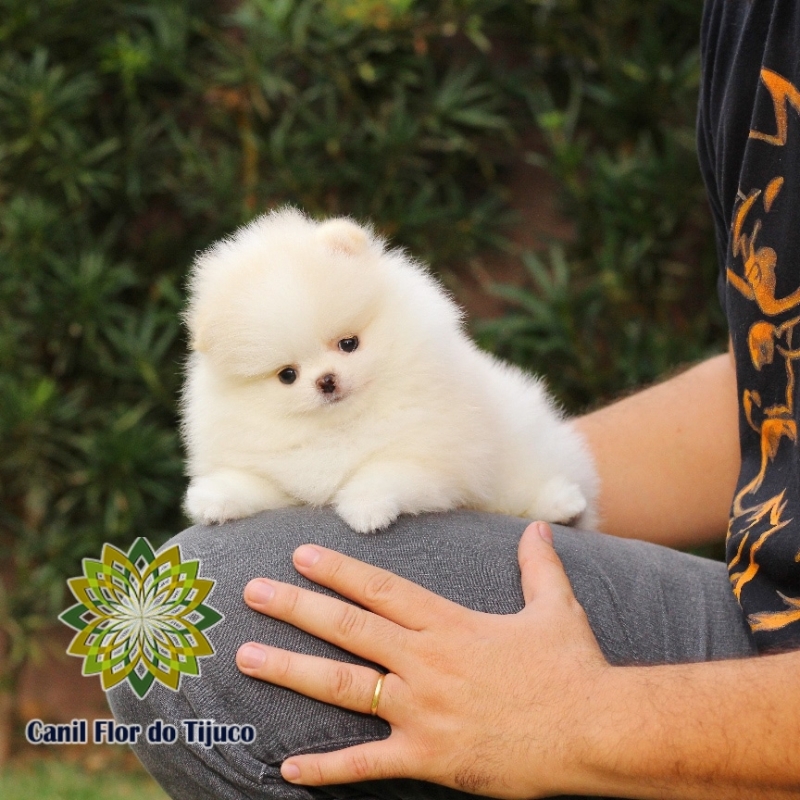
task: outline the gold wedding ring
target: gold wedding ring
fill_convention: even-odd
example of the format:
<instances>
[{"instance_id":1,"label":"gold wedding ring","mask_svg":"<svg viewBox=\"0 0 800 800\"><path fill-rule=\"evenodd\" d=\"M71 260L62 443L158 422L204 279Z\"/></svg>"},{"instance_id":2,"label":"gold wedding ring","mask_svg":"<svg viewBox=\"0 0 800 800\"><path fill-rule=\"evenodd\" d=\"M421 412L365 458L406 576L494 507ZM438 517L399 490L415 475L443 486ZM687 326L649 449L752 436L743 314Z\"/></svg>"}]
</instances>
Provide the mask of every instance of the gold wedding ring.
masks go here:
<instances>
[{"instance_id":1,"label":"gold wedding ring","mask_svg":"<svg viewBox=\"0 0 800 800\"><path fill-rule=\"evenodd\" d=\"M377 715L377 711L385 677L385 674L381 674L378 679L374 692L370 710L370 714L374 716Z\"/></svg>"}]
</instances>

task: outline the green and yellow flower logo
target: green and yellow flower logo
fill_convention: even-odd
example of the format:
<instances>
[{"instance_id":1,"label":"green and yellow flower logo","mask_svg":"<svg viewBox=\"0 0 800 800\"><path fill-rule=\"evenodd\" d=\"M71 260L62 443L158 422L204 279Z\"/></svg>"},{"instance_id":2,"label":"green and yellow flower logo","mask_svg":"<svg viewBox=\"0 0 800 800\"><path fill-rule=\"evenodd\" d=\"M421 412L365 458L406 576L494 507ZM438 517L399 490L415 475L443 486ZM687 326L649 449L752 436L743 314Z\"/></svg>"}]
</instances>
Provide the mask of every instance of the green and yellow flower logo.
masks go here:
<instances>
[{"instance_id":1,"label":"green and yellow flower logo","mask_svg":"<svg viewBox=\"0 0 800 800\"><path fill-rule=\"evenodd\" d=\"M126 553L109 544L104 545L100 560L83 559L84 576L70 579L67 583L78 602L60 615L59 620L78 632L69 645L68 654L83 658L83 676L100 674L103 688L108 690L126 679L140 700L146 696L155 681L177 692L183 675L200 676L199 659L213 655L214 649L204 632L222 620L222 615L204 602L212 591L215 581L199 577L200 560L182 562L179 545L175 545L157 555L145 538L138 538Z\"/></svg>"}]
</instances>

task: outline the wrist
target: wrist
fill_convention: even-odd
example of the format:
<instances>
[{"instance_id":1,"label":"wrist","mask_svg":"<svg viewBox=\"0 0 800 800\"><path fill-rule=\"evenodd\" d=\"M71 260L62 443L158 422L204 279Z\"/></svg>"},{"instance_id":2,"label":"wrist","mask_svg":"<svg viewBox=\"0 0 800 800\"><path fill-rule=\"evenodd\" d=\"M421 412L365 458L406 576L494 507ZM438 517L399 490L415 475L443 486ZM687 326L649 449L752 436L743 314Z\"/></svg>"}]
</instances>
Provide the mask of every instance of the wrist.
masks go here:
<instances>
[{"instance_id":1,"label":"wrist","mask_svg":"<svg viewBox=\"0 0 800 800\"><path fill-rule=\"evenodd\" d=\"M598 678L573 742L576 759L570 793L658 800L669 798L710 798L741 799L797 797L797 766L779 758L781 732L796 724L798 705L790 700L777 705L763 667L792 669L777 656L768 660L760 659L669 665L608 667ZM742 715L734 688L742 684L763 686L763 696L754 699L752 718ZM759 758L749 757L758 750Z\"/></svg>"},{"instance_id":2,"label":"wrist","mask_svg":"<svg viewBox=\"0 0 800 800\"><path fill-rule=\"evenodd\" d=\"M569 735L564 737L566 744L563 761L565 782L557 790L563 794L613 796L623 797L629 778L627 759L631 754L627 743L636 735L638 712L632 713L639 699L638 678L631 667L621 667L605 664L587 677L578 696L580 701L574 704L575 716L569 722Z\"/></svg>"}]
</instances>

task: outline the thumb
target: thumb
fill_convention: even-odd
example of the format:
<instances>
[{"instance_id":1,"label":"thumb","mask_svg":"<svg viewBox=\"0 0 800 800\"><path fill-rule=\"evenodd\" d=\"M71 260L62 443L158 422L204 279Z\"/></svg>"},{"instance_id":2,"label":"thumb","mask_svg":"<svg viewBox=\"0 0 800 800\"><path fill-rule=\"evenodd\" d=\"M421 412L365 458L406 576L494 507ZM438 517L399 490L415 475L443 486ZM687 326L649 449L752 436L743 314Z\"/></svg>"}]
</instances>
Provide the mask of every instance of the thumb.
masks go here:
<instances>
[{"instance_id":1,"label":"thumb","mask_svg":"<svg viewBox=\"0 0 800 800\"><path fill-rule=\"evenodd\" d=\"M553 546L552 530L547 522L537 521L529 525L522 534L518 549L518 560L520 565L522 589L526 605L532 602L536 597L548 592L559 592L572 596L572 588L561 561Z\"/></svg>"}]
</instances>

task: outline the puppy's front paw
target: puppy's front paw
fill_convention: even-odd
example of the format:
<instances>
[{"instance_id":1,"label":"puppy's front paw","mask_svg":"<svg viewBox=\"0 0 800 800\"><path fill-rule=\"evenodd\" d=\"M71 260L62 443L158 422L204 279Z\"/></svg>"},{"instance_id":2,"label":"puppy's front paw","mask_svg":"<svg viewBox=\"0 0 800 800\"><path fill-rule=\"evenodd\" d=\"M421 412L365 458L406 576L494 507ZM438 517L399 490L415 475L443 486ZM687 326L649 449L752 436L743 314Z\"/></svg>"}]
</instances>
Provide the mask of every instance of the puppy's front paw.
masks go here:
<instances>
[{"instance_id":1,"label":"puppy's front paw","mask_svg":"<svg viewBox=\"0 0 800 800\"><path fill-rule=\"evenodd\" d=\"M193 478L188 488L184 504L185 511L193 521L200 524L220 523L249 516L263 510L291 505L292 501L269 483L257 476L235 470L220 470L208 475Z\"/></svg>"},{"instance_id":2,"label":"puppy's front paw","mask_svg":"<svg viewBox=\"0 0 800 800\"><path fill-rule=\"evenodd\" d=\"M337 513L354 531L361 533L372 533L387 527L396 520L400 513L399 504L390 496L370 497L349 492L345 488L337 494L334 505Z\"/></svg>"},{"instance_id":3,"label":"puppy's front paw","mask_svg":"<svg viewBox=\"0 0 800 800\"><path fill-rule=\"evenodd\" d=\"M587 509L587 501L580 487L562 476L557 476L545 483L538 496L530 517L553 523L569 523L577 519Z\"/></svg>"}]
</instances>

